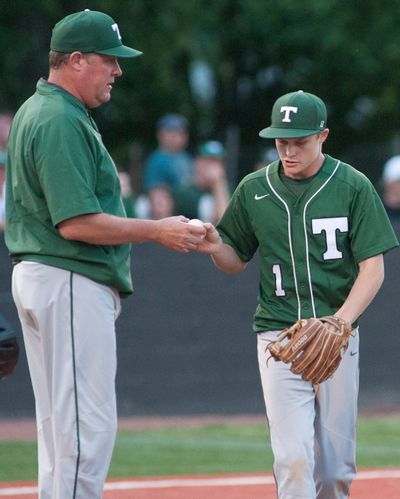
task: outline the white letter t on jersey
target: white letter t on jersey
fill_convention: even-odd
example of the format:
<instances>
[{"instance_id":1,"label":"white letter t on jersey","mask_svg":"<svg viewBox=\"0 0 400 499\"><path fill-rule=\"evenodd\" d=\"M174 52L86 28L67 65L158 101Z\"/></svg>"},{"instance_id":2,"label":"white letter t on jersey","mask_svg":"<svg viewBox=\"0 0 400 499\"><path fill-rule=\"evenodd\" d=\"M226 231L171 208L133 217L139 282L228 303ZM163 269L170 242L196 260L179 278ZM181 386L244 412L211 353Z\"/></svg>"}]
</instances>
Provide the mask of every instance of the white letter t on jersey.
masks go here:
<instances>
[{"instance_id":1,"label":"white letter t on jersey","mask_svg":"<svg viewBox=\"0 0 400 499\"><path fill-rule=\"evenodd\" d=\"M339 217L333 218L312 219L312 228L313 234L320 234L325 231L327 250L323 255L324 260L334 259L338 259L342 258L342 252L338 250L337 246L336 233L337 229L341 232L348 232L348 221L347 217Z\"/></svg>"}]
</instances>

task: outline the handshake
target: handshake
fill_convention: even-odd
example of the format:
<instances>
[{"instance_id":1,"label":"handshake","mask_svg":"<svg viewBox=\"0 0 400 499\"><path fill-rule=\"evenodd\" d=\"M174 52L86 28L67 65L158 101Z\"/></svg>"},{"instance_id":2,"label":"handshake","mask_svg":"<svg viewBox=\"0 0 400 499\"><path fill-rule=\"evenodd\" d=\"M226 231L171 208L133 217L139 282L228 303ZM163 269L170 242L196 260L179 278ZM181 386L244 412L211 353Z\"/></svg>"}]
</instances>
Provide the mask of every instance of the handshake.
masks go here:
<instances>
[{"instance_id":1,"label":"handshake","mask_svg":"<svg viewBox=\"0 0 400 499\"><path fill-rule=\"evenodd\" d=\"M195 236L200 237L200 241L196 248L195 247L196 251L207 253L211 254L214 249L214 246L219 246L215 243L222 242L220 237L214 225L208 222L204 222L199 219L191 219L187 222L189 226L190 225L204 229L206 231Z\"/></svg>"},{"instance_id":2,"label":"handshake","mask_svg":"<svg viewBox=\"0 0 400 499\"><path fill-rule=\"evenodd\" d=\"M213 224L209 222L204 222L198 219L188 219L183 216L175 216L158 220L154 222L159 228L156 241L168 248L180 252L187 253L191 251L197 251L202 253L213 254L222 243L221 239L218 232Z\"/></svg>"},{"instance_id":3,"label":"handshake","mask_svg":"<svg viewBox=\"0 0 400 499\"><path fill-rule=\"evenodd\" d=\"M202 227L206 229L207 232L207 228L205 227L205 223L198 219L190 219L188 222L188 224L193 225L198 227ZM205 238L206 234L205 232L204 234L200 235L201 238Z\"/></svg>"}]
</instances>

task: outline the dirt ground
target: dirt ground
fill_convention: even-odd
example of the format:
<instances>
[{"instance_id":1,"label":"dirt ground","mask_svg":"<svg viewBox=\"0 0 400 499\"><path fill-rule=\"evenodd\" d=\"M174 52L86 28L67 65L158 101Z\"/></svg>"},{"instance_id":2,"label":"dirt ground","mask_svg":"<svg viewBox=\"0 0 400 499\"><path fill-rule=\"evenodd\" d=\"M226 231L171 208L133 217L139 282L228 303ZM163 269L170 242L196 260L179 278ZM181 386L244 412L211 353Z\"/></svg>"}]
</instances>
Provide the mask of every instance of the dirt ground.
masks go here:
<instances>
[{"instance_id":1,"label":"dirt ground","mask_svg":"<svg viewBox=\"0 0 400 499\"><path fill-rule=\"evenodd\" d=\"M106 481L104 499L228 499L271 499L276 498L273 476L269 474L241 474L239 475L207 475L199 476L130 478ZM360 470L352 486L351 493L351 499L375 499L379 498L396 499L400 498L400 469L379 469L375 470ZM0 483L0 498L9 499L32 499L37 498L37 492L36 483L32 482Z\"/></svg>"}]
</instances>

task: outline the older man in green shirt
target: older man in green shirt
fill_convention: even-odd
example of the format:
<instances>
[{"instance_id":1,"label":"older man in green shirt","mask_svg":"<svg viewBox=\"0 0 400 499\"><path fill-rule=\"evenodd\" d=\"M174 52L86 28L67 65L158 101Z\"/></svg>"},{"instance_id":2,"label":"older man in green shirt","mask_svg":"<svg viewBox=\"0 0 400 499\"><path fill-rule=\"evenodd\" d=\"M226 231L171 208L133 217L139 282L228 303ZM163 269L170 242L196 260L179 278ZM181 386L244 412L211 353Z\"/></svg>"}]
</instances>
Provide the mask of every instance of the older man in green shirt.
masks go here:
<instances>
[{"instance_id":1,"label":"older man in green shirt","mask_svg":"<svg viewBox=\"0 0 400 499\"><path fill-rule=\"evenodd\" d=\"M120 311L120 297L132 292L130 269L130 243L152 241L181 252L187 252L196 248L205 232L205 228L188 225L185 217L173 217L156 221L126 218L121 198L117 171L89 111L110 100L113 85L122 72L117 59L139 56L141 52L123 45L118 26L113 19L104 13L86 10L66 17L54 26L51 42L49 78L38 81L36 93L23 104L16 114L10 135L8 155L6 218L6 242L15 264L13 275L13 294L21 323L36 405L39 457L39 499L101 498L114 444L117 424L115 388L116 358L115 321Z\"/></svg>"}]
</instances>

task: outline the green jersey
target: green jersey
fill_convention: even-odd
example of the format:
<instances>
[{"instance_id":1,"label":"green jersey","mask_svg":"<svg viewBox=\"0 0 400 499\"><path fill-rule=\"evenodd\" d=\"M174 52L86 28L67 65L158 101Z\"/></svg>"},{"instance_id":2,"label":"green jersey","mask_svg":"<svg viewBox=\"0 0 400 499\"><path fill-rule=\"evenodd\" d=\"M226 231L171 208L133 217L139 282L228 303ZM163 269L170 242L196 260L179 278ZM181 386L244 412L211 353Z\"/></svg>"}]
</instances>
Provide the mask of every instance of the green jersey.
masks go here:
<instances>
[{"instance_id":1,"label":"green jersey","mask_svg":"<svg viewBox=\"0 0 400 499\"><path fill-rule=\"evenodd\" d=\"M335 313L347 297L359 272L359 262L398 246L398 242L381 201L371 182L360 172L352 167L326 155L323 165L311 183L305 187L304 192L298 196L283 183L279 175L280 162L276 161L263 169L248 175L240 182L217 228L224 242L232 246L242 261L249 261L258 249L261 264L258 304L254 317L253 330L258 332L285 328L301 318L318 317Z\"/></svg>"},{"instance_id":2,"label":"green jersey","mask_svg":"<svg viewBox=\"0 0 400 499\"><path fill-rule=\"evenodd\" d=\"M23 104L15 116L9 138L7 176L6 227L5 240L10 253L15 259L30 260L77 272L97 282L113 287L123 294L132 293L130 269L130 245L94 245L63 239L56 226L64 220L84 214L104 213L124 217L125 212L120 195L120 184L116 168L103 143L97 127L83 104L73 96L59 87L42 79L38 82L36 93Z\"/></svg>"}]
</instances>

